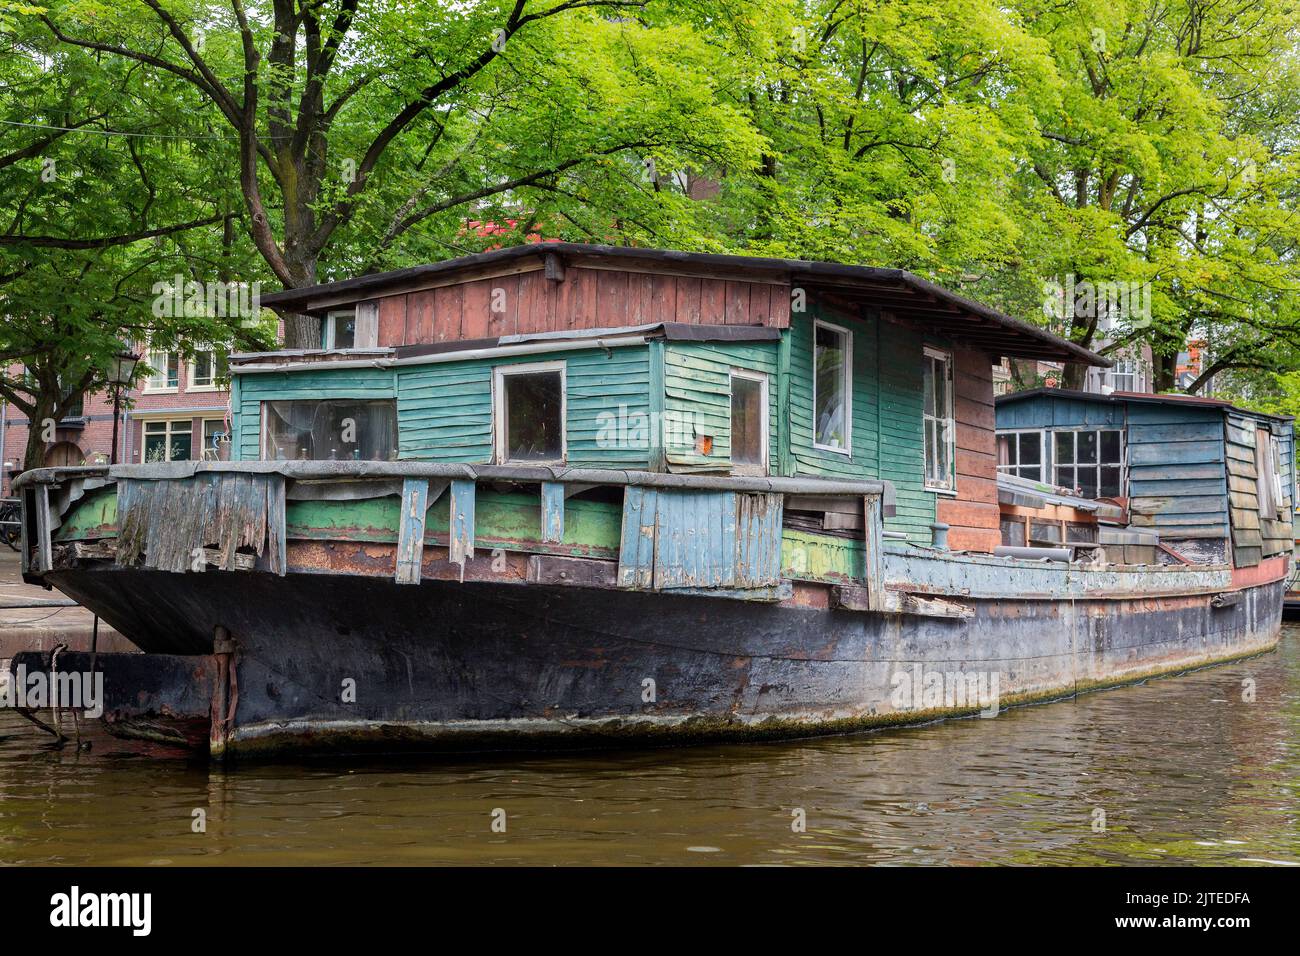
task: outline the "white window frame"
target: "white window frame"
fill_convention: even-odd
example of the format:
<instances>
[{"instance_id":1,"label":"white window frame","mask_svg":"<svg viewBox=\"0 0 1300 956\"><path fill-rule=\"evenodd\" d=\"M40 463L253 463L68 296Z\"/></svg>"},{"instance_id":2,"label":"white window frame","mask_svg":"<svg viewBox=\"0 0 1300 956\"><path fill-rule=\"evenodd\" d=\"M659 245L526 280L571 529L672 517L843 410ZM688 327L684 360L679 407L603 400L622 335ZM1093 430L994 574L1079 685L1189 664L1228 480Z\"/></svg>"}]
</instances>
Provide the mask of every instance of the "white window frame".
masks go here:
<instances>
[{"instance_id":1,"label":"white window frame","mask_svg":"<svg viewBox=\"0 0 1300 956\"><path fill-rule=\"evenodd\" d=\"M207 442L207 432L210 422L225 426L225 417L205 417L200 420L200 460L206 461L219 460L215 455L216 449L209 449ZM228 433L233 453L234 432L233 421ZM214 453L212 458L208 457L210 450Z\"/></svg>"},{"instance_id":2,"label":"white window frame","mask_svg":"<svg viewBox=\"0 0 1300 956\"><path fill-rule=\"evenodd\" d=\"M193 418L187 419L165 417L155 417L142 420L140 442L140 463L148 463L148 454L147 449L148 437L158 437L149 435L149 425L164 424L165 447L167 452L166 462L196 460L192 457L185 459L175 459L171 457L172 446L171 439L174 434L181 434L188 430L190 438L190 456L194 452L193 427ZM185 429L173 429L172 425L183 423L188 427Z\"/></svg>"},{"instance_id":3,"label":"white window frame","mask_svg":"<svg viewBox=\"0 0 1300 956\"><path fill-rule=\"evenodd\" d=\"M169 359L174 356L176 360L177 385L173 386L166 385L158 386L151 385L152 378L148 377L143 380L142 394L175 394L179 393L180 371L182 360L178 350L168 349L151 349L147 351L145 359L147 366L156 369L160 367L152 360L158 356L165 356ZM168 368L164 364L162 372L162 378L165 383L168 378Z\"/></svg>"},{"instance_id":4,"label":"white window frame","mask_svg":"<svg viewBox=\"0 0 1300 956\"><path fill-rule=\"evenodd\" d=\"M356 339L358 310L354 309L330 310L322 320L322 350L330 350L335 348L336 325L337 319L351 317L354 322L354 341L352 349L357 348Z\"/></svg>"},{"instance_id":5,"label":"white window frame","mask_svg":"<svg viewBox=\"0 0 1300 956\"><path fill-rule=\"evenodd\" d=\"M770 467L769 428L769 382L767 373L732 367L729 378L729 416L731 403L734 398L734 380L738 378L758 382L760 386L761 417L760 422L760 451L758 464L736 464L734 460L734 447L731 443L734 433L733 423L729 423L729 447L733 452L731 471L737 475L764 476L769 474Z\"/></svg>"},{"instance_id":6,"label":"white window frame","mask_svg":"<svg viewBox=\"0 0 1300 956\"><path fill-rule=\"evenodd\" d=\"M1035 434L1039 437L1040 455L1039 467L1040 471L1039 483L1052 484L1052 467L1049 444L1046 440L1047 430L1040 428L1023 428L1021 429L1000 429L996 431L996 439L1005 436L1019 436L1027 434ZM1013 445L1016 449L1017 462L1003 466L999 461L996 466L996 472L1017 475L1017 470L1026 466L1019 462L1019 447L1018 442Z\"/></svg>"},{"instance_id":7,"label":"white window frame","mask_svg":"<svg viewBox=\"0 0 1300 956\"><path fill-rule=\"evenodd\" d=\"M1047 483L1055 487L1066 487L1058 483L1056 472L1058 467L1069 467L1076 470L1076 480L1079 467L1098 469L1098 491L1100 495L1100 467L1119 466L1119 497L1127 497L1127 450L1126 431L1125 427L1080 426L1071 428L1058 428L1050 429L1051 437L1047 451L1050 455ZM1093 433L1097 435L1097 448L1098 462L1092 465L1081 465L1077 462L1078 454L1078 434ZM1119 437L1119 461L1115 463L1101 461L1101 442L1100 435L1105 432L1116 432ZM1075 461L1062 463L1057 460L1056 449L1056 438L1057 434L1072 434Z\"/></svg>"},{"instance_id":8,"label":"white window frame","mask_svg":"<svg viewBox=\"0 0 1300 956\"><path fill-rule=\"evenodd\" d=\"M210 348L197 350L212 356L212 383L207 385L195 385L195 357L186 362L186 392L216 392L222 390L217 384L216 361L218 350Z\"/></svg>"},{"instance_id":9,"label":"white window frame","mask_svg":"<svg viewBox=\"0 0 1300 956\"><path fill-rule=\"evenodd\" d=\"M945 374L945 395L946 401L945 416L927 415L924 410L924 395L922 404L923 420L923 464L924 486L926 490L937 494L956 495L956 428L953 387L954 383L954 361L952 352L925 345L923 352L925 361L938 360L944 362ZM930 419L938 423L946 423L946 427L941 430L945 444L948 449L949 474L948 481L942 484L932 482L929 477L928 446L925 426Z\"/></svg>"},{"instance_id":10,"label":"white window frame","mask_svg":"<svg viewBox=\"0 0 1300 956\"><path fill-rule=\"evenodd\" d=\"M811 420L812 444L815 449L852 457L853 387L853 332L845 327L816 318L814 322L810 360L812 367L812 397ZM816 347L817 330L823 327L844 336L844 431L845 439L844 448L817 443L817 386Z\"/></svg>"},{"instance_id":11,"label":"white window frame","mask_svg":"<svg viewBox=\"0 0 1300 956\"><path fill-rule=\"evenodd\" d=\"M498 464L550 465L563 464L567 461L567 363L563 360L495 366L493 372L492 400L493 404L493 437L494 461ZM507 440L508 434L505 394L505 378L509 376L559 371L561 386L560 422L561 426L561 455L560 459L546 460L512 461L508 456Z\"/></svg>"},{"instance_id":12,"label":"white window frame","mask_svg":"<svg viewBox=\"0 0 1300 956\"><path fill-rule=\"evenodd\" d=\"M1143 366L1136 356L1121 356L1116 359L1113 367L1103 371L1103 382L1115 391L1123 391L1136 392L1141 390ZM1120 375L1131 380L1131 387L1121 388L1118 382Z\"/></svg>"}]
</instances>

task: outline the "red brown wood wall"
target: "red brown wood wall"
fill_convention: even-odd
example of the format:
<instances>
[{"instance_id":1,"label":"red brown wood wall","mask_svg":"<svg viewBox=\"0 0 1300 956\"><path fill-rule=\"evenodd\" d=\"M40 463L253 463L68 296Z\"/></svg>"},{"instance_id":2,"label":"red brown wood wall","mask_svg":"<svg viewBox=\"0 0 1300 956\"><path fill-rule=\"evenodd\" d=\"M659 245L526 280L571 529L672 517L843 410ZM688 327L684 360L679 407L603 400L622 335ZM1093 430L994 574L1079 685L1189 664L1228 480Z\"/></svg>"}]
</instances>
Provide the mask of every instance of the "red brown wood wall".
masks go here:
<instances>
[{"instance_id":1,"label":"red brown wood wall","mask_svg":"<svg viewBox=\"0 0 1300 956\"><path fill-rule=\"evenodd\" d=\"M955 354L954 381L954 413L956 421L956 497L939 497L937 508L937 520L950 525L949 546L954 550L991 551L1001 543L999 510L996 481L996 442L991 363L989 356L975 350L957 350Z\"/></svg>"},{"instance_id":2,"label":"red brown wood wall","mask_svg":"<svg viewBox=\"0 0 1300 956\"><path fill-rule=\"evenodd\" d=\"M568 267L562 281L548 280L540 270L484 278L447 286L379 298L378 346L397 346L586 328L613 328L665 322L717 325L762 325L784 328L789 324L790 290L788 285L600 269Z\"/></svg>"}]
</instances>

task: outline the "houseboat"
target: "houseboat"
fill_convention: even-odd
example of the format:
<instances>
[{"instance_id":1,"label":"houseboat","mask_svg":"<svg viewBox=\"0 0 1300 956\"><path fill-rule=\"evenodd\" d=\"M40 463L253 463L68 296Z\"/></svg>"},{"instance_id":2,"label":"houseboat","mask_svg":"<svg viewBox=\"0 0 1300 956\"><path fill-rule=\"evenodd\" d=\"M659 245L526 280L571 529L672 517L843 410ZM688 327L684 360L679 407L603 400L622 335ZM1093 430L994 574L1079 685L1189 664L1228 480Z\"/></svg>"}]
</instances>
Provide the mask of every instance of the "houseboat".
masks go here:
<instances>
[{"instance_id":1,"label":"houseboat","mask_svg":"<svg viewBox=\"0 0 1300 956\"><path fill-rule=\"evenodd\" d=\"M1048 471L1032 469L1033 454L1018 422L999 435L997 416L1031 408L1030 400L994 405L991 366L1006 356L1106 365L1088 350L902 271L813 262L548 242L264 296L264 306L321 321L322 349L233 356L230 460L35 470L22 477L24 575L77 599L138 645L144 654L25 653L10 662L30 674L103 674L103 713L95 719L28 706L29 717L64 737L93 733L224 757L284 752L568 747L832 733L981 712L1256 654L1277 643L1285 572L1272 484L1255 486L1274 442L1291 442L1290 422L1191 403L1156 423L1151 402L1096 401L1097 460L1081 431ZM1148 474L1153 447L1173 443L1219 451ZM1103 422L1121 421L1120 461Z\"/></svg>"}]
</instances>

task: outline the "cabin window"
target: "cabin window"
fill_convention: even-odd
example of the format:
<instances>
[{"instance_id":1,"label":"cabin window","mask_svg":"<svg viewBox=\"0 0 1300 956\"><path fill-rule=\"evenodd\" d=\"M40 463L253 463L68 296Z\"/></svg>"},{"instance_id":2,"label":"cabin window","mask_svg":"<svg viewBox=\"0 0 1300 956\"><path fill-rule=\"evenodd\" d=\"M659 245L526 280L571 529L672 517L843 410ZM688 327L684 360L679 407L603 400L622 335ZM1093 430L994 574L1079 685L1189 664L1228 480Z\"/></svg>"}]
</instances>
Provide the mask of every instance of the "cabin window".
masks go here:
<instances>
[{"instance_id":1,"label":"cabin window","mask_svg":"<svg viewBox=\"0 0 1300 956\"><path fill-rule=\"evenodd\" d=\"M1011 547L1026 547L1026 520L1020 517L1008 516L1002 516L1000 520L1001 545Z\"/></svg>"},{"instance_id":2,"label":"cabin window","mask_svg":"<svg viewBox=\"0 0 1300 956\"><path fill-rule=\"evenodd\" d=\"M1062 543L1062 534L1061 523L1057 521L1031 521L1029 538L1031 546L1055 546Z\"/></svg>"},{"instance_id":3,"label":"cabin window","mask_svg":"<svg viewBox=\"0 0 1300 956\"><path fill-rule=\"evenodd\" d=\"M147 421L144 424L144 462L151 463L191 460L192 456L192 420L173 420Z\"/></svg>"},{"instance_id":4,"label":"cabin window","mask_svg":"<svg viewBox=\"0 0 1300 956\"><path fill-rule=\"evenodd\" d=\"M846 454L852 453L850 443L852 374L851 370L852 336L847 329L819 321L814 325L814 447Z\"/></svg>"},{"instance_id":5,"label":"cabin window","mask_svg":"<svg viewBox=\"0 0 1300 956\"><path fill-rule=\"evenodd\" d=\"M265 402L262 406L263 434L263 459L270 460L395 460L397 449L397 417L395 401L334 399L326 400Z\"/></svg>"},{"instance_id":6,"label":"cabin window","mask_svg":"<svg viewBox=\"0 0 1300 956\"><path fill-rule=\"evenodd\" d=\"M178 377L180 362L180 356L177 352L155 351L150 351L147 357L147 363L152 370L145 384L145 391L160 391L173 390L178 387Z\"/></svg>"},{"instance_id":7,"label":"cabin window","mask_svg":"<svg viewBox=\"0 0 1300 956\"><path fill-rule=\"evenodd\" d=\"M498 462L539 463L559 463L565 460L565 367L563 362L498 367L495 372L494 390L497 456Z\"/></svg>"},{"instance_id":8,"label":"cabin window","mask_svg":"<svg viewBox=\"0 0 1300 956\"><path fill-rule=\"evenodd\" d=\"M951 356L947 353L926 347L923 381L925 448L925 487L932 490L950 491L954 489L953 471L955 444L955 429L953 415Z\"/></svg>"},{"instance_id":9,"label":"cabin window","mask_svg":"<svg viewBox=\"0 0 1300 956\"><path fill-rule=\"evenodd\" d=\"M209 350L196 353L189 366L188 389L216 389L218 380L228 377L228 357L223 351Z\"/></svg>"},{"instance_id":10,"label":"cabin window","mask_svg":"<svg viewBox=\"0 0 1300 956\"><path fill-rule=\"evenodd\" d=\"M1084 498L1119 497L1123 492L1122 473L1123 467L1121 431L1115 430L1089 430L1085 431L1057 431L1054 436L1055 484L1072 490Z\"/></svg>"},{"instance_id":11,"label":"cabin window","mask_svg":"<svg viewBox=\"0 0 1300 956\"><path fill-rule=\"evenodd\" d=\"M766 376L758 373L736 371L731 374L731 425L730 432L732 472L738 474L766 474L768 459L767 435L768 431L768 385Z\"/></svg>"},{"instance_id":12,"label":"cabin window","mask_svg":"<svg viewBox=\"0 0 1300 956\"><path fill-rule=\"evenodd\" d=\"M1044 448L1043 431L1027 431L1025 432L1009 432L998 435L998 471L1034 481L1043 481Z\"/></svg>"},{"instance_id":13,"label":"cabin window","mask_svg":"<svg viewBox=\"0 0 1300 956\"><path fill-rule=\"evenodd\" d=\"M356 337L356 315L353 310L330 312L322 321L322 348L327 350L334 349L351 349L355 347Z\"/></svg>"},{"instance_id":14,"label":"cabin window","mask_svg":"<svg viewBox=\"0 0 1300 956\"><path fill-rule=\"evenodd\" d=\"M203 441L201 455L202 460L213 461L221 459L221 444L231 440L230 428L223 419L205 419L203 423Z\"/></svg>"}]
</instances>

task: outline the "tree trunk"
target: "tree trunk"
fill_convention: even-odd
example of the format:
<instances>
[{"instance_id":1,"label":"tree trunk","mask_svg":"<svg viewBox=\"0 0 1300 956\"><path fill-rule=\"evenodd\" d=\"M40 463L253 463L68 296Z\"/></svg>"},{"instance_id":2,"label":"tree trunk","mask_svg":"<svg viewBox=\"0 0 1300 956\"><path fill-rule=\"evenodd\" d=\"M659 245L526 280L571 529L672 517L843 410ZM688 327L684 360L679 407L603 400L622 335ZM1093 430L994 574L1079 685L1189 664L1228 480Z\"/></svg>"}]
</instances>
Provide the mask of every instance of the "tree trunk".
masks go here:
<instances>
[{"instance_id":1,"label":"tree trunk","mask_svg":"<svg viewBox=\"0 0 1300 956\"><path fill-rule=\"evenodd\" d=\"M1171 391L1176 387L1176 356L1155 354L1152 359L1153 372L1152 379L1152 390L1157 393Z\"/></svg>"},{"instance_id":2,"label":"tree trunk","mask_svg":"<svg viewBox=\"0 0 1300 956\"><path fill-rule=\"evenodd\" d=\"M1081 391L1085 388L1089 366L1085 364L1076 362L1067 362L1063 372L1062 387L1070 390Z\"/></svg>"},{"instance_id":3,"label":"tree trunk","mask_svg":"<svg viewBox=\"0 0 1300 956\"><path fill-rule=\"evenodd\" d=\"M293 314L283 316L284 335L283 344L286 349L319 349L321 345L321 320L313 316ZM305 261L289 262L293 288L303 288L316 284L316 261Z\"/></svg>"},{"instance_id":4,"label":"tree trunk","mask_svg":"<svg viewBox=\"0 0 1300 956\"><path fill-rule=\"evenodd\" d=\"M47 444L44 437L47 421L54 421L54 400L43 392L33 396L36 406L35 413L30 418L26 445L24 453L24 470L44 467Z\"/></svg>"}]
</instances>

